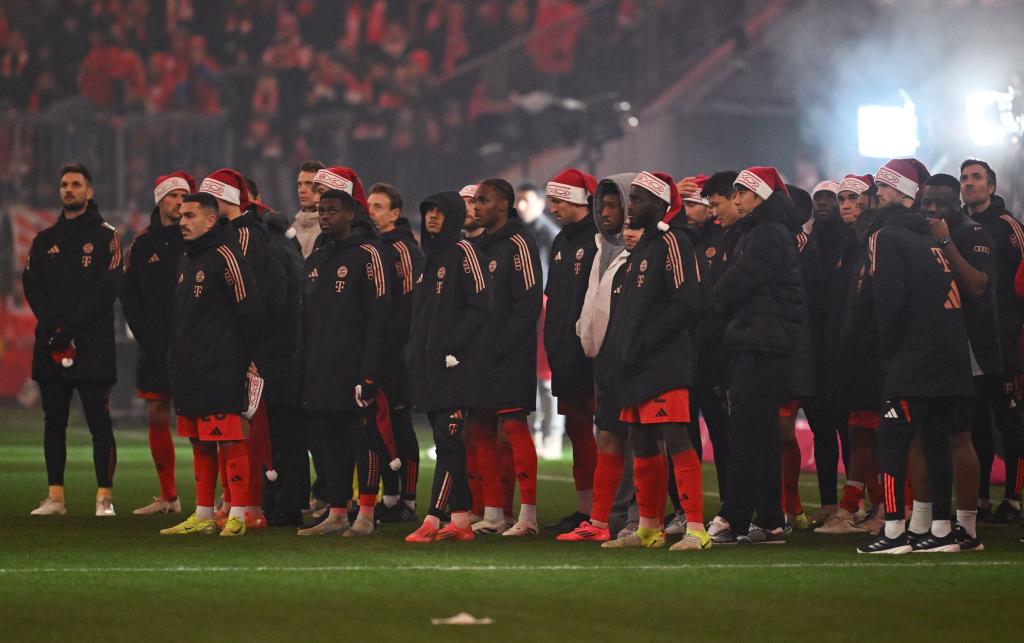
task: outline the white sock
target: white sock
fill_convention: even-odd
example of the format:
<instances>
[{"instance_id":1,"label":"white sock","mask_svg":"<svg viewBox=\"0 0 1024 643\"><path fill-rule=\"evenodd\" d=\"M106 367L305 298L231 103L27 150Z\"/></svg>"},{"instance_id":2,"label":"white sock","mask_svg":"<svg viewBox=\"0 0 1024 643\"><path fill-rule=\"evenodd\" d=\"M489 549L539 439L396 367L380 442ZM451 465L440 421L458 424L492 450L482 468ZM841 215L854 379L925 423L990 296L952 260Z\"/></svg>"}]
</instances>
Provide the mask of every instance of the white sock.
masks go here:
<instances>
[{"instance_id":1,"label":"white sock","mask_svg":"<svg viewBox=\"0 0 1024 643\"><path fill-rule=\"evenodd\" d=\"M229 512L229 518L237 518L244 521L245 515L245 506L232 506Z\"/></svg>"},{"instance_id":2,"label":"white sock","mask_svg":"<svg viewBox=\"0 0 1024 643\"><path fill-rule=\"evenodd\" d=\"M428 514L424 520L424 524L429 524L436 529L440 527L440 519L436 516Z\"/></svg>"},{"instance_id":3,"label":"white sock","mask_svg":"<svg viewBox=\"0 0 1024 643\"><path fill-rule=\"evenodd\" d=\"M976 538L976 531L977 511L961 510L956 510L956 519L958 524L962 526L967 534L972 538Z\"/></svg>"},{"instance_id":4,"label":"white sock","mask_svg":"<svg viewBox=\"0 0 1024 643\"><path fill-rule=\"evenodd\" d=\"M519 521L523 521L536 524L537 520L536 505L521 504L520 508Z\"/></svg>"},{"instance_id":5,"label":"white sock","mask_svg":"<svg viewBox=\"0 0 1024 643\"><path fill-rule=\"evenodd\" d=\"M588 515L592 512L593 489L587 490L577 490L577 512Z\"/></svg>"},{"instance_id":6,"label":"white sock","mask_svg":"<svg viewBox=\"0 0 1024 643\"><path fill-rule=\"evenodd\" d=\"M202 520L214 520L214 507L209 507L197 506L195 512L197 519Z\"/></svg>"},{"instance_id":7,"label":"white sock","mask_svg":"<svg viewBox=\"0 0 1024 643\"><path fill-rule=\"evenodd\" d=\"M415 511L416 507L416 501L414 500L403 500L404 504L410 509L414 511Z\"/></svg>"},{"instance_id":8,"label":"white sock","mask_svg":"<svg viewBox=\"0 0 1024 643\"><path fill-rule=\"evenodd\" d=\"M384 495L382 499L385 507L390 508L396 506L400 498L400 495Z\"/></svg>"},{"instance_id":9,"label":"white sock","mask_svg":"<svg viewBox=\"0 0 1024 643\"><path fill-rule=\"evenodd\" d=\"M938 520L936 521L932 521L930 529L933 535L938 538L944 537L950 534L951 530L951 520Z\"/></svg>"},{"instance_id":10,"label":"white sock","mask_svg":"<svg viewBox=\"0 0 1024 643\"><path fill-rule=\"evenodd\" d=\"M914 500L912 513L909 527L910 531L916 534L928 533L932 520L932 504L921 502Z\"/></svg>"},{"instance_id":11,"label":"white sock","mask_svg":"<svg viewBox=\"0 0 1024 643\"><path fill-rule=\"evenodd\" d=\"M485 506L483 521L494 523L504 522L504 516L503 509L499 507L493 507Z\"/></svg>"},{"instance_id":12,"label":"white sock","mask_svg":"<svg viewBox=\"0 0 1024 643\"><path fill-rule=\"evenodd\" d=\"M884 533L886 537L892 539L901 536L906 531L906 523L902 518L897 520L886 520L885 522Z\"/></svg>"},{"instance_id":13,"label":"white sock","mask_svg":"<svg viewBox=\"0 0 1024 643\"><path fill-rule=\"evenodd\" d=\"M1021 506L1021 500L1004 499L1005 503L1006 502L1012 507L1017 510L1020 510Z\"/></svg>"},{"instance_id":14,"label":"white sock","mask_svg":"<svg viewBox=\"0 0 1024 643\"><path fill-rule=\"evenodd\" d=\"M592 526L602 529L608 529L608 523L593 519L589 521Z\"/></svg>"},{"instance_id":15,"label":"white sock","mask_svg":"<svg viewBox=\"0 0 1024 643\"><path fill-rule=\"evenodd\" d=\"M458 512L452 512L451 515L452 522L457 528L464 529L469 528L469 515L468 511L460 511Z\"/></svg>"}]
</instances>

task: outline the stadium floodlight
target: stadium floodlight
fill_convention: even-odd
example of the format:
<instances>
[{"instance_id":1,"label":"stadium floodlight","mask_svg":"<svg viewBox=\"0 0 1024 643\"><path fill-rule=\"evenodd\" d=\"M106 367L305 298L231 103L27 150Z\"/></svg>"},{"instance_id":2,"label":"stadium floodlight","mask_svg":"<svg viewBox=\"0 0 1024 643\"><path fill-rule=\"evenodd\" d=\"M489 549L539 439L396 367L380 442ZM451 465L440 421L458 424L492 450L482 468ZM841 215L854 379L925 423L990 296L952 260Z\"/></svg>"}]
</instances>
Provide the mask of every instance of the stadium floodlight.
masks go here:
<instances>
[{"instance_id":1,"label":"stadium floodlight","mask_svg":"<svg viewBox=\"0 0 1024 643\"><path fill-rule=\"evenodd\" d=\"M997 91L993 90L973 92L966 95L966 112L968 131L972 143L981 146L989 146L1001 144L1009 137L1019 134L1021 125L1013 111L1014 91L1010 87L1007 91Z\"/></svg>"},{"instance_id":2,"label":"stadium floodlight","mask_svg":"<svg viewBox=\"0 0 1024 643\"><path fill-rule=\"evenodd\" d=\"M900 90L904 102L902 106L868 104L858 107L858 150L861 156L872 158L892 158L915 155L920 143L918 136L918 119L914 103L906 93Z\"/></svg>"}]
</instances>

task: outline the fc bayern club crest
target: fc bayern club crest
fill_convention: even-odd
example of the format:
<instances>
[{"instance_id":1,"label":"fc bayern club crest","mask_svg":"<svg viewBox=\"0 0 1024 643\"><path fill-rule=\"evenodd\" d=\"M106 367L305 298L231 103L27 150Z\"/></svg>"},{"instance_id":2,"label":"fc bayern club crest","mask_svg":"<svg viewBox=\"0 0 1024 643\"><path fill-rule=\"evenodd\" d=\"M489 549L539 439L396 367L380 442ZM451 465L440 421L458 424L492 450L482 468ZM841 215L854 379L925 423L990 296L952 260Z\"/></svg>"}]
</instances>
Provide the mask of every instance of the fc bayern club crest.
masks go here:
<instances>
[{"instance_id":1,"label":"fc bayern club crest","mask_svg":"<svg viewBox=\"0 0 1024 643\"><path fill-rule=\"evenodd\" d=\"M200 270L195 274L195 279L196 283L202 283L205 279L205 275L204 271Z\"/></svg>"},{"instance_id":2,"label":"fc bayern club crest","mask_svg":"<svg viewBox=\"0 0 1024 643\"><path fill-rule=\"evenodd\" d=\"M84 254L90 254L93 252L94 248L93 244L89 242L87 242L83 245L82 250Z\"/></svg>"},{"instance_id":3,"label":"fc bayern club crest","mask_svg":"<svg viewBox=\"0 0 1024 643\"><path fill-rule=\"evenodd\" d=\"M646 259L643 259L639 265L639 268L640 272L645 272L648 266L648 263Z\"/></svg>"},{"instance_id":4,"label":"fc bayern club crest","mask_svg":"<svg viewBox=\"0 0 1024 643\"><path fill-rule=\"evenodd\" d=\"M445 266L444 268L443 266L438 269L437 274L437 278L442 280L445 276L446 272Z\"/></svg>"},{"instance_id":5,"label":"fc bayern club crest","mask_svg":"<svg viewBox=\"0 0 1024 643\"><path fill-rule=\"evenodd\" d=\"M579 248L576 252L575 256L577 261L582 260L584 257L585 253L583 249Z\"/></svg>"},{"instance_id":6,"label":"fc bayern club crest","mask_svg":"<svg viewBox=\"0 0 1024 643\"><path fill-rule=\"evenodd\" d=\"M347 266L340 266L337 271L337 276L339 279L343 279L347 276L348 272L348 270Z\"/></svg>"},{"instance_id":7,"label":"fc bayern club crest","mask_svg":"<svg viewBox=\"0 0 1024 643\"><path fill-rule=\"evenodd\" d=\"M488 268L489 272L493 273L496 271L497 267L497 261L495 260L491 260L488 265Z\"/></svg>"},{"instance_id":8,"label":"fc bayern club crest","mask_svg":"<svg viewBox=\"0 0 1024 643\"><path fill-rule=\"evenodd\" d=\"M709 247L705 250L705 254L708 259L712 259L716 256L717 252L716 248L714 247Z\"/></svg>"}]
</instances>

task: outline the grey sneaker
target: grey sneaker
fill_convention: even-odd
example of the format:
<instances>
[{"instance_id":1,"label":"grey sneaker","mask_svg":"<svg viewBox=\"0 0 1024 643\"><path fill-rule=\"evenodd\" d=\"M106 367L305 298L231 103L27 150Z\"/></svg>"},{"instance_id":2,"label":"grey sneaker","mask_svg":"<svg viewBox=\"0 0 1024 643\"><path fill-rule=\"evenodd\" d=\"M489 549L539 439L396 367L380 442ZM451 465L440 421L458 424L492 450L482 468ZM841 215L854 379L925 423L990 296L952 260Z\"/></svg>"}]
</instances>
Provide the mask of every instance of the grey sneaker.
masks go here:
<instances>
[{"instance_id":1,"label":"grey sneaker","mask_svg":"<svg viewBox=\"0 0 1024 643\"><path fill-rule=\"evenodd\" d=\"M351 526L346 515L343 514L339 515L328 515L328 517L312 527L298 530L297 535L302 536L326 535L330 534L346 532Z\"/></svg>"},{"instance_id":2,"label":"grey sneaker","mask_svg":"<svg viewBox=\"0 0 1024 643\"><path fill-rule=\"evenodd\" d=\"M786 544L786 534L783 528L777 528L773 530L768 530L761 528L754 524L751 524L747 535L737 537L737 542L741 544Z\"/></svg>"},{"instance_id":3,"label":"grey sneaker","mask_svg":"<svg viewBox=\"0 0 1024 643\"><path fill-rule=\"evenodd\" d=\"M362 517L358 517L349 529L345 531L342 535L347 538L356 537L369 536L375 532L375 526L373 520Z\"/></svg>"},{"instance_id":4,"label":"grey sneaker","mask_svg":"<svg viewBox=\"0 0 1024 643\"><path fill-rule=\"evenodd\" d=\"M733 533L730 526L721 519L717 517L708 524L707 531L714 545L733 545L737 543L737 539Z\"/></svg>"},{"instance_id":5,"label":"grey sneaker","mask_svg":"<svg viewBox=\"0 0 1024 643\"><path fill-rule=\"evenodd\" d=\"M665 532L667 536L683 536L686 532L686 521L685 514L681 513L676 513L665 527Z\"/></svg>"}]
</instances>

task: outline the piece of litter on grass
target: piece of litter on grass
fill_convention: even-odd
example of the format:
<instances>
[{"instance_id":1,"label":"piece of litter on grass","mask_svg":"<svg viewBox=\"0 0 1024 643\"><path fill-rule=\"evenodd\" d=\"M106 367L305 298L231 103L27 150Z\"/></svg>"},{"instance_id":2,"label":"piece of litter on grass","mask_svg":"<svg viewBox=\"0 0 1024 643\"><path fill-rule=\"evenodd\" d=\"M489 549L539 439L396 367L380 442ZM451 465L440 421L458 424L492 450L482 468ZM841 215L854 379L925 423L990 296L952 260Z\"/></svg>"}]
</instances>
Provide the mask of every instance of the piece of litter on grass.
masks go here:
<instances>
[{"instance_id":1,"label":"piece of litter on grass","mask_svg":"<svg viewBox=\"0 0 1024 643\"><path fill-rule=\"evenodd\" d=\"M484 625L493 624L493 620L489 617L477 618L466 612L462 612L448 618L432 618L430 622L434 625Z\"/></svg>"}]
</instances>

